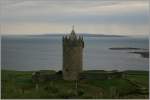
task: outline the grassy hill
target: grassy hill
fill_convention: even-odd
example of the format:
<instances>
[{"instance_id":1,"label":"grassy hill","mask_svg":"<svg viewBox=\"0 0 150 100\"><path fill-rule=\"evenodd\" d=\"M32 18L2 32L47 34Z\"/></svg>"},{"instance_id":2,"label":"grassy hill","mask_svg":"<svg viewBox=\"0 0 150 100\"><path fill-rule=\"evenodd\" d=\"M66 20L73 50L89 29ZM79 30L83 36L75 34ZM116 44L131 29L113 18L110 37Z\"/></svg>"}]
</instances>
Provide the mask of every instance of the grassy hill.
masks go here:
<instances>
[{"instance_id":1,"label":"grassy hill","mask_svg":"<svg viewBox=\"0 0 150 100\"><path fill-rule=\"evenodd\" d=\"M140 98L148 98L149 91L149 76L148 71L124 71L124 77L120 78L119 77L107 79L97 79L93 77L99 77L105 73L107 74L107 71L86 71L82 72L87 74L90 79L83 79L76 81L66 81L62 79L61 75L54 71L49 70L41 71L40 72L49 76L59 76L55 79L47 80L43 80L39 82L38 87L38 89L35 83L32 79L32 75L33 71L18 71L2 70L1 73L1 94L2 98L6 98L7 99L12 98L16 99L25 98L35 98L33 99L42 98L58 98L56 99L65 98L79 98L83 99L90 98L108 98L106 99L113 98L135 98L133 99Z\"/></svg>"}]
</instances>

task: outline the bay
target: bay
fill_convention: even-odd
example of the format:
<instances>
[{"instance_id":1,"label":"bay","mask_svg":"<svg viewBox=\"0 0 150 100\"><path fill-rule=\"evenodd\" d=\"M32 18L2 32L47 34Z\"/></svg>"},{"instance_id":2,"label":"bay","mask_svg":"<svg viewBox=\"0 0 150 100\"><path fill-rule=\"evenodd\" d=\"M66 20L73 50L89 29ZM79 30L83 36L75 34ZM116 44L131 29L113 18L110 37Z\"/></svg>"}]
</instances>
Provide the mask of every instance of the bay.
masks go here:
<instances>
[{"instance_id":1,"label":"bay","mask_svg":"<svg viewBox=\"0 0 150 100\"><path fill-rule=\"evenodd\" d=\"M2 36L1 45L1 63L2 69L17 70L29 71L32 70L61 70L62 68L62 37L60 36ZM124 50L111 50L108 48L117 47L133 47L149 49L149 42L148 38L136 37L84 37L85 45L85 47L83 53L83 69L86 70L148 70L149 68L149 59L147 58L143 58L139 55L138 54L128 53L128 51Z\"/></svg>"}]
</instances>

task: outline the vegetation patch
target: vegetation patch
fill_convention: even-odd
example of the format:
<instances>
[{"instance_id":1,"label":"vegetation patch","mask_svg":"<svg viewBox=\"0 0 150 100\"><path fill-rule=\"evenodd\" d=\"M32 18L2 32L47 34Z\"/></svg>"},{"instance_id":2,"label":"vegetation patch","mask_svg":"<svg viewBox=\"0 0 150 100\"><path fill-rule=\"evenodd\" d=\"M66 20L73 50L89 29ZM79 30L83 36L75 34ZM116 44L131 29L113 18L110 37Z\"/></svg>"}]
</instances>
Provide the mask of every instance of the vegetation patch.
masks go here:
<instances>
[{"instance_id":1,"label":"vegetation patch","mask_svg":"<svg viewBox=\"0 0 150 100\"><path fill-rule=\"evenodd\" d=\"M59 72L44 70L40 71L41 78L47 77L51 77L48 79L42 80L37 82L33 81L33 71L16 71L2 70L1 75L2 73L1 84L1 95L3 99L12 99L10 98L16 99L29 98L34 99L43 98L51 98L58 99L65 98L63 99L72 98L88 99L88 98L92 99L97 99L104 98L108 99L113 98L123 98L130 99L128 98L139 99L148 98L149 94L149 76L148 71L125 71L120 74L114 75L115 77L108 78L108 76L112 76L113 74L109 72L100 70L98 71L93 71L95 70L89 71L83 71L84 75L88 78L81 78L80 80L76 81L66 81L62 79L62 73L60 70ZM103 76L107 75L107 77L102 78L98 78L102 76L103 74ZM120 77L116 75L124 75Z\"/></svg>"}]
</instances>

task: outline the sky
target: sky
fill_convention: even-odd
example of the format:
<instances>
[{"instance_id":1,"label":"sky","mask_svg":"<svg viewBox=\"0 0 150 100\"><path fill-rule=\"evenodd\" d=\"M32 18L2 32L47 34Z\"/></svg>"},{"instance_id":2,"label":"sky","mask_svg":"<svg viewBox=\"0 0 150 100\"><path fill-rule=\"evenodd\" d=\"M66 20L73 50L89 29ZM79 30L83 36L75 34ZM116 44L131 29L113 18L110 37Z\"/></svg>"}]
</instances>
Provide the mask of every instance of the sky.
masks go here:
<instances>
[{"instance_id":1,"label":"sky","mask_svg":"<svg viewBox=\"0 0 150 100\"><path fill-rule=\"evenodd\" d=\"M73 24L75 27L75 31L78 33L104 34L109 35L113 34L118 35L142 35L144 36L149 34L149 5L148 0L0 0L0 31L2 34L9 35L18 34L22 35L23 34L39 34L56 33L54 34L61 33L69 33L71 30Z\"/></svg>"}]
</instances>

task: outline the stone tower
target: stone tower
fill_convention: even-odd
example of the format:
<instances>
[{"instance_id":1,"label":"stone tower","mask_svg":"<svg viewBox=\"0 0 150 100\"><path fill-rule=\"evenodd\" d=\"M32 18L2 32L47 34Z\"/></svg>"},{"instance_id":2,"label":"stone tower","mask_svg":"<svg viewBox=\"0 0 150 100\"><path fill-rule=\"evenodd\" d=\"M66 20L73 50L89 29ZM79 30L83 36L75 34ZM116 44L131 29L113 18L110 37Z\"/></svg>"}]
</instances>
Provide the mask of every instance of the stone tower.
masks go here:
<instances>
[{"instance_id":1,"label":"stone tower","mask_svg":"<svg viewBox=\"0 0 150 100\"><path fill-rule=\"evenodd\" d=\"M76 35L74 29L74 25L73 28L71 32L71 34L63 36L63 79L66 80L77 80L80 72L82 72L82 63L83 51L84 45L83 36L78 35L80 36L78 36Z\"/></svg>"}]
</instances>

